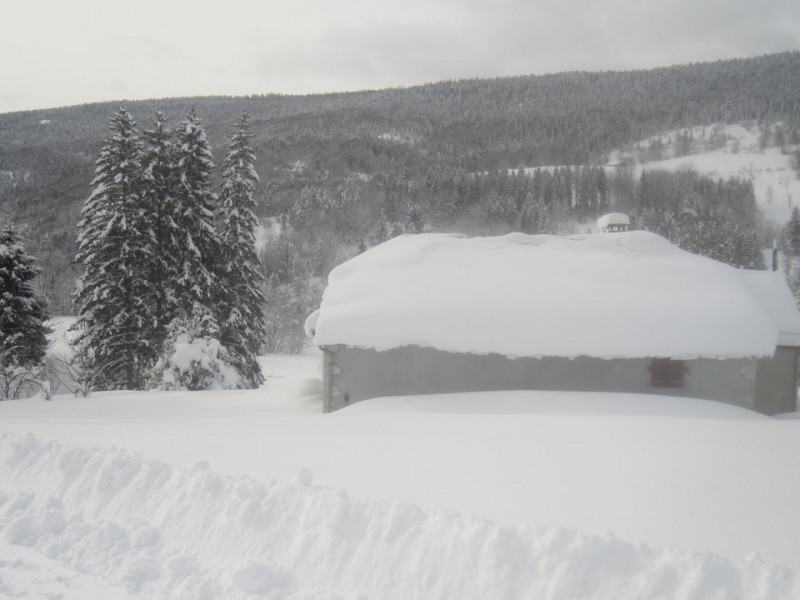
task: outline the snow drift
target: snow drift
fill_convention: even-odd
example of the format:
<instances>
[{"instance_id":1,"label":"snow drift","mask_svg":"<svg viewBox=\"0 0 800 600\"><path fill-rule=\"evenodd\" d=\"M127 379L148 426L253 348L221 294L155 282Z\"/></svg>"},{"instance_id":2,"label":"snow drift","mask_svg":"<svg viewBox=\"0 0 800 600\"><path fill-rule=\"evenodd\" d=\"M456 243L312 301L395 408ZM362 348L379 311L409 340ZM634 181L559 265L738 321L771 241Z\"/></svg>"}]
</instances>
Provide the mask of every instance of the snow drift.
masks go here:
<instances>
[{"instance_id":1,"label":"snow drift","mask_svg":"<svg viewBox=\"0 0 800 600\"><path fill-rule=\"evenodd\" d=\"M132 597L223 599L267 598L279 600L411 599L451 599L590 598L616 600L658 598L691 599L716 598L779 599L800 598L800 572L752 558L746 561L732 561L708 554L678 552L620 541L610 536L592 537L556 527L534 526L509 527L454 512L426 512L411 504L353 499L341 490L312 487L310 472L301 472L293 484L261 483L247 477L223 476L202 463L185 469L116 449L87 448L42 441L34 437L0 433L0 456L6 475L0 486L0 535L6 544L32 549L78 572L93 575L126 590Z\"/></svg>"}]
</instances>

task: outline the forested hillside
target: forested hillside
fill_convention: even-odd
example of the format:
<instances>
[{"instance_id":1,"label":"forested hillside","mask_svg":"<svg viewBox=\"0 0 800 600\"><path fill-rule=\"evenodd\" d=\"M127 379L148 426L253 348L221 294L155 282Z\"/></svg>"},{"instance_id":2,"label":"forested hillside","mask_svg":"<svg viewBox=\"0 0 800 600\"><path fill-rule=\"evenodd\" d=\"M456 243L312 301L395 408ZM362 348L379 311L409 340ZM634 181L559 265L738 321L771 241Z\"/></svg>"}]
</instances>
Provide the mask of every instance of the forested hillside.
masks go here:
<instances>
[{"instance_id":1,"label":"forested hillside","mask_svg":"<svg viewBox=\"0 0 800 600\"><path fill-rule=\"evenodd\" d=\"M745 182L709 182L693 176L678 176L674 184L655 178L642 183L623 166L611 172L597 167L606 164L610 151L665 131L716 123L759 122L767 134L797 145L800 126L800 51L754 58L629 72L577 73L436 83L412 88L330 95L187 98L127 103L142 129L149 128L156 110L163 110L174 127L192 105L202 119L220 163L225 140L243 111L251 116L259 182L256 193L258 215L275 233L264 249L264 271L269 280L267 295L276 310L286 311L272 320L295 325L319 292L320 282L332 266L363 248L402 231L460 230L472 233L498 233L512 229L561 232L608 209L621 208L657 229L695 228L708 217L727 227L717 238L728 239L734 231L758 232L757 212ZM75 228L80 208L89 193L96 159L117 103L104 103L57 109L0 114L0 218L24 225L29 248L44 269L41 281L54 313L70 312L70 292L78 270L69 264L75 253ZM287 343L276 330L276 350Z\"/></svg>"}]
</instances>

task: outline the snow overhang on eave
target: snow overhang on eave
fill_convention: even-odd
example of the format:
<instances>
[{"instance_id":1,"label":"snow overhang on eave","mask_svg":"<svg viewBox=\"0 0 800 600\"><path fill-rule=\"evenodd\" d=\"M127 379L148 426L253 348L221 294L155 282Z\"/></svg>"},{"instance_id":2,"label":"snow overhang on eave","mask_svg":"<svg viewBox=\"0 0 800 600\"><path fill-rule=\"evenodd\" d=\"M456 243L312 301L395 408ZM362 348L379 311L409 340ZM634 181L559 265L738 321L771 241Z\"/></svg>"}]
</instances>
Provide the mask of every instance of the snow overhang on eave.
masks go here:
<instances>
[{"instance_id":1,"label":"snow overhang on eave","mask_svg":"<svg viewBox=\"0 0 800 600\"><path fill-rule=\"evenodd\" d=\"M800 348L800 333L791 332L779 331L778 336L778 346L785 347Z\"/></svg>"},{"instance_id":2,"label":"snow overhang on eave","mask_svg":"<svg viewBox=\"0 0 800 600\"><path fill-rule=\"evenodd\" d=\"M595 355L583 354L511 354L495 351L470 351L448 348L440 348L430 344L420 343L379 343L375 344L363 343L329 342L321 343L315 338L314 343L322 349L334 352L344 349L351 349L371 351L380 353L408 349L422 349L456 355L489 356L501 357L511 360L527 360L560 359L570 360L581 359L609 360L644 360L661 359L682 360L686 361L702 359L707 360L753 360L772 357L776 346L771 346L769 351L746 353L709 353L687 352L655 352L651 354L599 354ZM793 340L787 340L787 344L779 343L778 346L800 347L800 336Z\"/></svg>"}]
</instances>

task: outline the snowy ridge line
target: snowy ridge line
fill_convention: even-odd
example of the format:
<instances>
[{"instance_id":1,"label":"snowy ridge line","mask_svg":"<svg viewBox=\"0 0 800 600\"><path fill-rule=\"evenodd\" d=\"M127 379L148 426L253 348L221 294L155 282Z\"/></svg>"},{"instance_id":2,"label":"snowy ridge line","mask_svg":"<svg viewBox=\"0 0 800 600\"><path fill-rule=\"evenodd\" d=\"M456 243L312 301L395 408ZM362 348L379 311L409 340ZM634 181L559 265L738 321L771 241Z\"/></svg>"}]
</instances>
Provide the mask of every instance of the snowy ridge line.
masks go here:
<instances>
[{"instance_id":1,"label":"snowy ridge line","mask_svg":"<svg viewBox=\"0 0 800 600\"><path fill-rule=\"evenodd\" d=\"M344 491L307 486L309 473L301 473L297 484L261 483L250 478L221 475L200 462L193 468L178 467L121 450L73 446L0 432L0 536L9 546L26 546L73 570L108 582L135 598L317 600L440 599L513 600L528 598L551 600L577 598L618 600L723 598L755 600L800 598L800 572L759 560L731 561L714 555L671 551L604 537L590 536L552 526L504 527L483 519L452 512L427 512L407 503L352 499Z\"/></svg>"}]
</instances>

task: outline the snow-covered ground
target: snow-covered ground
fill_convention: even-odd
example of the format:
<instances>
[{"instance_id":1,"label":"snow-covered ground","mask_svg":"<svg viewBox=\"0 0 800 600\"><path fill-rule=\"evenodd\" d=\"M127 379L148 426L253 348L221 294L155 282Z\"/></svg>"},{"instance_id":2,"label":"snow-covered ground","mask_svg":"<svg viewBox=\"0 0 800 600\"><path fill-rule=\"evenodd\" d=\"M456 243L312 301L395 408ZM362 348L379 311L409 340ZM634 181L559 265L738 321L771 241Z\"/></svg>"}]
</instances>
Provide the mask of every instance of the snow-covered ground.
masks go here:
<instances>
[{"instance_id":1,"label":"snow-covered ground","mask_svg":"<svg viewBox=\"0 0 800 600\"><path fill-rule=\"evenodd\" d=\"M297 357L269 356L263 362L268 381L262 390L219 393L99 393L85 399L62 396L0 403L0 598L128 599L137 598L332 600L350 599L687 598L799 598L800 586L800 419L771 419L730 406L705 401L632 395L516 392L382 399L365 402L331 415L320 414L319 354L311 352Z\"/></svg>"}]
</instances>

